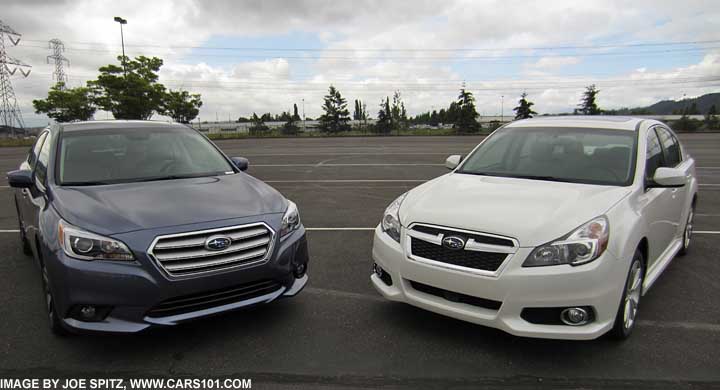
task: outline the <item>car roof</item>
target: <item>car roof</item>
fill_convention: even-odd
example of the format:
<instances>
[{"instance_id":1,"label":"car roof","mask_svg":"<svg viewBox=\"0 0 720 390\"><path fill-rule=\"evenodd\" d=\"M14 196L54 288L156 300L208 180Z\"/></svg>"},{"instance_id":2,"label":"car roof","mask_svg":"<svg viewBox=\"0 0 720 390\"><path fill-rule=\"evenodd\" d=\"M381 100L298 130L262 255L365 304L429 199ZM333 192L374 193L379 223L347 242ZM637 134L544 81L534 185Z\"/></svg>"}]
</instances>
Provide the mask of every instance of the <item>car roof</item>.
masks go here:
<instances>
[{"instance_id":1,"label":"car roof","mask_svg":"<svg viewBox=\"0 0 720 390\"><path fill-rule=\"evenodd\" d=\"M187 128L183 124L161 121L137 120L101 120L99 121L90 121L66 123L61 126L63 132L83 131L88 130L119 129L159 128Z\"/></svg>"},{"instance_id":2,"label":"car roof","mask_svg":"<svg viewBox=\"0 0 720 390\"><path fill-rule=\"evenodd\" d=\"M638 125L644 121L648 121L657 122L643 118L620 116L574 116L557 116L539 117L521 120L509 123L506 127L511 128L534 127L561 127L584 128L596 128L635 131L641 126Z\"/></svg>"}]
</instances>

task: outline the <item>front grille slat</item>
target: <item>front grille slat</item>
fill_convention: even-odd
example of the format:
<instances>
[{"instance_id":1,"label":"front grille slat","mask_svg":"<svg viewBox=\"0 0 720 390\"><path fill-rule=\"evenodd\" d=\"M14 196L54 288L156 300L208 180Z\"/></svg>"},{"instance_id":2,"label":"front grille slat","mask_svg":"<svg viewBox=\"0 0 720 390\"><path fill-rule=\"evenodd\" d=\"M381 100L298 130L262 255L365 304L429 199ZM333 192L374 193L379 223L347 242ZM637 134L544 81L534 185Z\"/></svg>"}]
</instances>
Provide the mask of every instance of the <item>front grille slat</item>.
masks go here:
<instances>
[{"instance_id":1,"label":"front grille slat","mask_svg":"<svg viewBox=\"0 0 720 390\"><path fill-rule=\"evenodd\" d=\"M266 253L266 248L260 248L238 256L234 253L228 256L222 257L216 257L209 260L201 261L181 262L183 263L176 262L169 264L165 264L165 268L170 272L177 271L184 271L212 266L216 266L249 260L264 256Z\"/></svg>"},{"instance_id":2,"label":"front grille slat","mask_svg":"<svg viewBox=\"0 0 720 390\"><path fill-rule=\"evenodd\" d=\"M447 264L456 267L490 273L496 272L509 256L516 251L517 246L514 240L497 236L439 227L419 224L411 226L411 230L419 233L410 234L410 254L414 257ZM471 249L470 245L461 249L450 249L441 244L442 237L454 236L462 238L467 245L471 240L486 246L476 246ZM430 241L430 237L438 239Z\"/></svg>"},{"instance_id":3,"label":"front grille slat","mask_svg":"<svg viewBox=\"0 0 720 390\"><path fill-rule=\"evenodd\" d=\"M266 280L267 281L254 282L219 290L212 291L172 298L162 302L147 312L148 317L165 317L192 312L247 300L275 292L282 288L282 285L276 281Z\"/></svg>"},{"instance_id":4,"label":"front grille slat","mask_svg":"<svg viewBox=\"0 0 720 390\"><path fill-rule=\"evenodd\" d=\"M242 242L237 244L233 243L228 249L221 251L208 253L208 250L204 249L165 251L156 251L155 255L157 259L164 262L171 261L177 261L197 258L208 257L215 255L227 254L242 251L266 245L270 240L269 234L267 237Z\"/></svg>"},{"instance_id":5,"label":"front grille slat","mask_svg":"<svg viewBox=\"0 0 720 390\"><path fill-rule=\"evenodd\" d=\"M201 231L175 234L156 238L155 242L148 252L161 268L171 276L185 276L197 273L216 271L228 268L258 263L264 260L269 256L274 240L274 232L262 222L253 224ZM230 238L230 244L227 248L219 250L210 250L205 247L206 240L214 236L220 236Z\"/></svg>"}]
</instances>

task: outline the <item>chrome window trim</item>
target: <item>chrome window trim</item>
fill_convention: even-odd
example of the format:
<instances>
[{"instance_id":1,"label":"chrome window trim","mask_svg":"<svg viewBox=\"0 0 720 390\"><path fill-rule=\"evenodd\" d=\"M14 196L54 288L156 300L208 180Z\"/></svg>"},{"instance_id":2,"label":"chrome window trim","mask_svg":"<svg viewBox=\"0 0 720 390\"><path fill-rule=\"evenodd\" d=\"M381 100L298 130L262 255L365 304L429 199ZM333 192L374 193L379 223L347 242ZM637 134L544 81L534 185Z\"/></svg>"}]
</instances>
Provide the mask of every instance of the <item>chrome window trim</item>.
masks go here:
<instances>
[{"instance_id":1,"label":"chrome window trim","mask_svg":"<svg viewBox=\"0 0 720 390\"><path fill-rule=\"evenodd\" d=\"M517 240L511 237L504 236L493 234L424 223L411 223L408 227L404 228L404 248L406 257L411 260L432 266L466 273L470 273L483 276L496 277L500 275L520 246ZM496 271L481 270L473 268L459 266L418 256L412 254L411 243L411 238L415 238L438 245L442 245L443 234L434 235L412 230L416 226L424 226L438 229L454 231L460 233L484 236L508 240L512 242L514 246L510 247L478 243L471 239L466 242L466 250L500 253L506 253L507 255ZM468 248L468 244L472 245Z\"/></svg>"},{"instance_id":2,"label":"chrome window trim","mask_svg":"<svg viewBox=\"0 0 720 390\"><path fill-rule=\"evenodd\" d=\"M257 222L253 223L201 230L161 235L155 237L146 251L148 256L165 277L171 280L175 280L191 278L202 274L219 273L231 270L250 267L264 264L268 262L273 253L275 248L276 232L266 222ZM187 236L207 234L253 227L254 226L262 226L267 229L271 236L268 246L267 254L261 259L250 262L217 269L194 272L186 273L182 275L174 275L168 271L158 259L154 256L154 249L159 240L163 239L183 237ZM219 250L218 254L223 252Z\"/></svg>"}]
</instances>

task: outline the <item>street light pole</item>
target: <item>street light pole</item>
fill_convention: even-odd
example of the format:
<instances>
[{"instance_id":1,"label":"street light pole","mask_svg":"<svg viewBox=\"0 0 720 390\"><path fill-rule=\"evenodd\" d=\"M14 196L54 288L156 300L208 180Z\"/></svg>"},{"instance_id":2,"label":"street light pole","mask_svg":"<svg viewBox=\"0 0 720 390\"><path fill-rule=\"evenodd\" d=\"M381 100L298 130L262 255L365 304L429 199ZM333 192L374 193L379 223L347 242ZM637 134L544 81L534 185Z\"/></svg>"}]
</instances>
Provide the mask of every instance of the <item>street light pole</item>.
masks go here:
<instances>
[{"instance_id":1,"label":"street light pole","mask_svg":"<svg viewBox=\"0 0 720 390\"><path fill-rule=\"evenodd\" d=\"M303 121L303 133L307 132L306 131L305 106L304 98L302 98L302 103Z\"/></svg>"},{"instance_id":2,"label":"street light pole","mask_svg":"<svg viewBox=\"0 0 720 390\"><path fill-rule=\"evenodd\" d=\"M122 54L123 61L122 62L125 78L127 74L126 67L124 44L124 40L123 25L127 24L127 20L117 16L115 18L114 16L114 21L119 23L120 25L121 36Z\"/></svg>"},{"instance_id":3,"label":"street light pole","mask_svg":"<svg viewBox=\"0 0 720 390\"><path fill-rule=\"evenodd\" d=\"M501 123L505 122L504 121L504 95L501 95Z\"/></svg>"}]
</instances>

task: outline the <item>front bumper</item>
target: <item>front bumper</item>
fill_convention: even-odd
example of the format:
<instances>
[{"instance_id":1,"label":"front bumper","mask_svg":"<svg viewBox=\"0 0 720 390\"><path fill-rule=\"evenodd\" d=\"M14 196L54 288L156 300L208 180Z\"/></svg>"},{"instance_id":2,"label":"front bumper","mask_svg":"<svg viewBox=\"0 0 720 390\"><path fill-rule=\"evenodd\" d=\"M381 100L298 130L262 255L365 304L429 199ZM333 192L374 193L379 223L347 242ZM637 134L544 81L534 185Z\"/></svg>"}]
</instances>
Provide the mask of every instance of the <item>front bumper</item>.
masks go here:
<instances>
[{"instance_id":1,"label":"front bumper","mask_svg":"<svg viewBox=\"0 0 720 390\"><path fill-rule=\"evenodd\" d=\"M376 264L392 277L392 286L388 284L375 274L371 276L372 285L388 300L403 302L437 313L462 320L499 329L518 336L561 339L593 339L602 335L612 328L621 297L627 271L625 264L607 251L598 259L588 264L574 267L567 265L545 267L523 268L522 263L533 248L520 248L501 268L498 276L488 276L433 266L410 259L404 252L404 240L409 239L405 233L401 234L402 247L378 227L376 227L372 255ZM558 308L590 305L594 312L594 320L586 325L576 326L539 324L526 321L520 316L524 308ZM412 282L419 283L463 295L499 302L499 309L481 307L447 299L441 296L420 291L414 288Z\"/></svg>"},{"instance_id":2,"label":"front bumper","mask_svg":"<svg viewBox=\"0 0 720 390\"><path fill-rule=\"evenodd\" d=\"M53 252L47 264L57 312L66 327L72 331L87 332L135 333L154 326L176 325L188 321L258 304L268 303L277 299L296 295L303 289L309 279L307 273L297 274L297 265L303 264L307 270L308 251L304 227L277 243L269 262L247 268L233 269L195 277L178 280L169 279L145 258L131 263L97 261L89 262L70 258L61 250ZM197 296L207 297L208 304L194 306L188 310L174 310L165 315L150 314L165 302ZM88 305L113 308L102 321L83 321L72 316L75 307ZM267 282L266 287L257 293L232 296L228 299L213 300L213 295L222 290L231 291L239 286L250 285L259 281Z\"/></svg>"}]
</instances>

